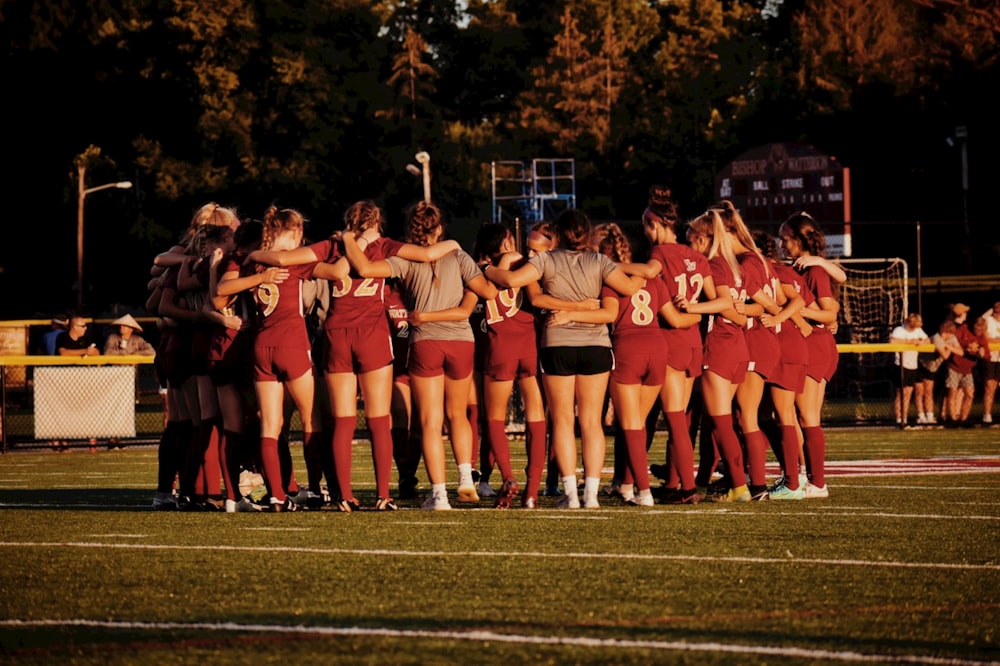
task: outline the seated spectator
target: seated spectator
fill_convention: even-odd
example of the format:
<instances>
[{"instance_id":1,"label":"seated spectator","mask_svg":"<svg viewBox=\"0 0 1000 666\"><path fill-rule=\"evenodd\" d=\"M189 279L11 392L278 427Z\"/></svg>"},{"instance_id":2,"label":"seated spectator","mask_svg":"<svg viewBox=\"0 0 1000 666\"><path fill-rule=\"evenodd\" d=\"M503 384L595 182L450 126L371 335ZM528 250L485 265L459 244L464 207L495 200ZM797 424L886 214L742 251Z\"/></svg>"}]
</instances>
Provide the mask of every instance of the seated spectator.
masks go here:
<instances>
[{"instance_id":1,"label":"seated spectator","mask_svg":"<svg viewBox=\"0 0 1000 666\"><path fill-rule=\"evenodd\" d=\"M143 330L138 323L129 313L115 320L110 325L116 332L110 333L104 344L104 355L155 355L155 348L142 335Z\"/></svg>"},{"instance_id":2,"label":"seated spectator","mask_svg":"<svg viewBox=\"0 0 1000 666\"><path fill-rule=\"evenodd\" d=\"M101 351L88 333L88 325L82 316L74 316L70 319L68 330L61 333L56 340L57 355L68 356L78 356L101 355Z\"/></svg>"},{"instance_id":3,"label":"seated spectator","mask_svg":"<svg viewBox=\"0 0 1000 666\"><path fill-rule=\"evenodd\" d=\"M57 351L56 342L60 334L67 330L69 323L69 318L65 315L55 315L51 321L51 329L43 335L42 342L42 353L49 355L56 355Z\"/></svg>"}]
</instances>

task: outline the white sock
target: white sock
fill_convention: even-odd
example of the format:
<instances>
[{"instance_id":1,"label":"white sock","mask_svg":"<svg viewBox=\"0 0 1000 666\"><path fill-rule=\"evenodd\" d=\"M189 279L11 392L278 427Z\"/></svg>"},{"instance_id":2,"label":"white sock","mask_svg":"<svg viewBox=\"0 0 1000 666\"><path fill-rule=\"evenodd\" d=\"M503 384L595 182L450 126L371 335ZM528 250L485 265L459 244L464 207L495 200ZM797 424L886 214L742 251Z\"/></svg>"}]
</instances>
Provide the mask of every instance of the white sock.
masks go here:
<instances>
[{"instance_id":1,"label":"white sock","mask_svg":"<svg viewBox=\"0 0 1000 666\"><path fill-rule=\"evenodd\" d=\"M459 480L459 486L473 486L472 473L472 467L471 463L464 463L462 464L458 464Z\"/></svg>"},{"instance_id":2,"label":"white sock","mask_svg":"<svg viewBox=\"0 0 1000 666\"><path fill-rule=\"evenodd\" d=\"M648 489L640 490L638 494L640 497L651 496L651 488L646 488Z\"/></svg>"},{"instance_id":3,"label":"white sock","mask_svg":"<svg viewBox=\"0 0 1000 666\"><path fill-rule=\"evenodd\" d=\"M578 496L577 481L576 475L562 476L562 481L564 494L571 496Z\"/></svg>"},{"instance_id":4,"label":"white sock","mask_svg":"<svg viewBox=\"0 0 1000 666\"><path fill-rule=\"evenodd\" d=\"M585 477L584 494L584 498L596 498L600 487L600 477Z\"/></svg>"},{"instance_id":5,"label":"white sock","mask_svg":"<svg viewBox=\"0 0 1000 666\"><path fill-rule=\"evenodd\" d=\"M447 487L445 483L441 483L439 484L432 484L432 495L436 497L447 497Z\"/></svg>"}]
</instances>

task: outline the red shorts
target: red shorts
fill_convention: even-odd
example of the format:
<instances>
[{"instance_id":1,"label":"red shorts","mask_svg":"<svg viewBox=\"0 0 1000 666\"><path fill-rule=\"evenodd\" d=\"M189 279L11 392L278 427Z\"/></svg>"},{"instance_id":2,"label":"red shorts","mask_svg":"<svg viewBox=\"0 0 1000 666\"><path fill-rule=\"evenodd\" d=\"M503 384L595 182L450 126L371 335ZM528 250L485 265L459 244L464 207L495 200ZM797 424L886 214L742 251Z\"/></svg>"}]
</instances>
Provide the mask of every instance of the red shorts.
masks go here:
<instances>
[{"instance_id":1,"label":"red shorts","mask_svg":"<svg viewBox=\"0 0 1000 666\"><path fill-rule=\"evenodd\" d=\"M776 334L760 327L747 331L747 341L750 358L748 366L748 371L756 373L769 380L774 373L780 361L781 355L781 348Z\"/></svg>"},{"instance_id":2,"label":"red shorts","mask_svg":"<svg viewBox=\"0 0 1000 666\"><path fill-rule=\"evenodd\" d=\"M484 375L495 381L507 381L518 380L538 376L538 360L537 349L533 349L523 357L493 362L487 355Z\"/></svg>"},{"instance_id":3,"label":"red shorts","mask_svg":"<svg viewBox=\"0 0 1000 666\"><path fill-rule=\"evenodd\" d=\"M700 336L691 337L686 330L667 329L663 331L667 349L667 365L676 370L685 372L687 376L692 378L700 376L702 372L703 358L702 342Z\"/></svg>"},{"instance_id":4,"label":"red shorts","mask_svg":"<svg viewBox=\"0 0 1000 666\"><path fill-rule=\"evenodd\" d=\"M326 330L328 348L325 372L330 373L350 373L359 374L374 371L393 363L393 349L387 321L383 318L380 324L371 329L351 328L335 328Z\"/></svg>"},{"instance_id":5,"label":"red shorts","mask_svg":"<svg viewBox=\"0 0 1000 666\"><path fill-rule=\"evenodd\" d=\"M470 341L427 340L410 343L407 366L409 375L419 377L432 377L444 374L450 379L456 380L468 377L473 372L475 349L475 343Z\"/></svg>"},{"instance_id":6,"label":"red shorts","mask_svg":"<svg viewBox=\"0 0 1000 666\"><path fill-rule=\"evenodd\" d=\"M610 375L610 380L619 384L631 385L640 384L644 386L659 386L664 383L668 356L668 350L663 346L656 348L649 348L636 344L636 348L630 348L628 340L615 341L615 364Z\"/></svg>"},{"instance_id":7,"label":"red shorts","mask_svg":"<svg viewBox=\"0 0 1000 666\"><path fill-rule=\"evenodd\" d=\"M815 330L806 339L807 347L809 351L809 361L806 374L817 382L823 380L830 381L836 372L839 360L839 355L833 335L826 329Z\"/></svg>"},{"instance_id":8,"label":"red shorts","mask_svg":"<svg viewBox=\"0 0 1000 666\"><path fill-rule=\"evenodd\" d=\"M254 381L278 381L283 382L297 379L308 372L312 374L314 367L311 358L311 352L307 349L295 349L280 347L254 346L254 366L253 371Z\"/></svg>"},{"instance_id":9,"label":"red shorts","mask_svg":"<svg viewBox=\"0 0 1000 666\"><path fill-rule=\"evenodd\" d=\"M749 363L749 352L744 338L722 340L718 340L709 335L706 339L703 370L710 370L734 384L743 383Z\"/></svg>"},{"instance_id":10,"label":"red shorts","mask_svg":"<svg viewBox=\"0 0 1000 666\"><path fill-rule=\"evenodd\" d=\"M780 388L796 393L800 393L804 387L806 374L806 365L799 363L789 363L779 362L772 373L767 378L768 382Z\"/></svg>"}]
</instances>

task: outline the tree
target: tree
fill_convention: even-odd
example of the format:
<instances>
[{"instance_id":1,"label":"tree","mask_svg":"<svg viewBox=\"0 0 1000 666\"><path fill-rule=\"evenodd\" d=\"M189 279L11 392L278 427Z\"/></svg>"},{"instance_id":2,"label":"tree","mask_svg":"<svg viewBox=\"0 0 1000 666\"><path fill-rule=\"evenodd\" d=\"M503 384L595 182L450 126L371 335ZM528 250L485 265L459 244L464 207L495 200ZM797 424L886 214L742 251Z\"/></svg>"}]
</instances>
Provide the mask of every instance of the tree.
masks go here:
<instances>
[{"instance_id":1,"label":"tree","mask_svg":"<svg viewBox=\"0 0 1000 666\"><path fill-rule=\"evenodd\" d=\"M399 117L405 112L404 107L408 104L410 118L415 121L417 116L418 103L426 100L434 90L432 80L437 77L437 73L433 67L424 61L427 50L427 44L419 34L411 28L407 28L405 38L402 44L402 51L393 58L392 74L386 83L395 90L397 103L393 108L379 113L391 117Z\"/></svg>"}]
</instances>

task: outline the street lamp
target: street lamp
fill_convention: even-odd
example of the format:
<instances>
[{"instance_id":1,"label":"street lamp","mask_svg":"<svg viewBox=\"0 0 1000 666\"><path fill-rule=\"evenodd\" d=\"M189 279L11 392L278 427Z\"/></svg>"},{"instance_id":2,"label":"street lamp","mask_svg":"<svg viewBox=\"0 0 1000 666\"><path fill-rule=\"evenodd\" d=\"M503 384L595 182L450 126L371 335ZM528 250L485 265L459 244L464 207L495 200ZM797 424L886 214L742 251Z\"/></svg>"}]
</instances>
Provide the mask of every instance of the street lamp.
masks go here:
<instances>
[{"instance_id":1,"label":"street lamp","mask_svg":"<svg viewBox=\"0 0 1000 666\"><path fill-rule=\"evenodd\" d=\"M77 245L77 312L82 314L83 306L83 293L84 289L83 276L84 238L84 207L85 197L89 194L102 190L114 188L123 189L129 189L133 184L129 181L122 181L89 188L84 188L84 179L86 168L82 163L77 166L78 176Z\"/></svg>"},{"instance_id":2,"label":"street lamp","mask_svg":"<svg viewBox=\"0 0 1000 666\"><path fill-rule=\"evenodd\" d=\"M420 151L415 156L416 161L421 164L421 167L411 164L406 165L406 170L414 176L423 176L424 201L429 203L431 201L430 184L430 172L429 168L430 156L426 151Z\"/></svg>"}]
</instances>

